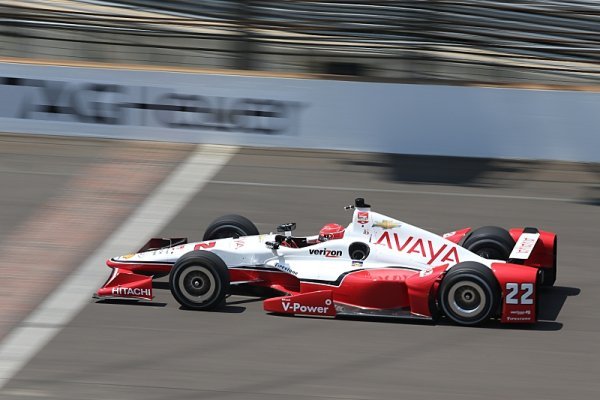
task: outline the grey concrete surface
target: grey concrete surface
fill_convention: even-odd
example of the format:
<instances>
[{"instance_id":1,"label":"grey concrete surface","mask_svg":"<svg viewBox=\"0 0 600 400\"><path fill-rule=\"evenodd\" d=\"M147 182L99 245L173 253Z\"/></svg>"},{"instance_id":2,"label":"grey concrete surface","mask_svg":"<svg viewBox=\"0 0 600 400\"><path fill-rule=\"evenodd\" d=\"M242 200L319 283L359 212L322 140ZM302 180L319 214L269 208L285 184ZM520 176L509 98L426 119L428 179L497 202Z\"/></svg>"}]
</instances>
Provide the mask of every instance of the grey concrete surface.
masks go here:
<instances>
[{"instance_id":1,"label":"grey concrete surface","mask_svg":"<svg viewBox=\"0 0 600 400\"><path fill-rule=\"evenodd\" d=\"M10 135L0 135L0 187L2 188L0 202L0 241L7 235L14 231L15 227L33 211L41 206L48 199L60 191L68 179L73 177L80 170L93 161L91 149L98 149L90 142L86 144L71 140L41 139L36 140Z\"/></svg>"},{"instance_id":2,"label":"grey concrete surface","mask_svg":"<svg viewBox=\"0 0 600 400\"><path fill-rule=\"evenodd\" d=\"M440 233L467 226L494 224L505 226L534 226L559 232L559 269L556 287L542 292L543 321L534 326L518 327L491 323L478 329L439 324L281 317L264 314L260 299L238 295L230 297L226 308L217 312L181 311L162 280L156 283L156 300L151 304L92 302L37 357L0 392L1 399L361 399L507 399L596 399L600 394L600 312L600 270L597 261L600 215L597 200L598 166L568 164L422 158L408 162L403 158L381 155L264 150L242 150L188 206L164 229L163 235L186 235L193 239L201 238L204 228L214 217L231 212L241 213L255 221L261 231L272 230L278 223L297 221L299 233L312 233L329 220L346 223L350 216L341 207L362 194L376 210Z\"/></svg>"},{"instance_id":3,"label":"grey concrete surface","mask_svg":"<svg viewBox=\"0 0 600 400\"><path fill-rule=\"evenodd\" d=\"M192 145L160 145L144 142L111 142L100 140L81 140L61 138L25 137L14 135L0 135L0 266L0 340L79 265L81 261L120 225L125 217L138 206L162 179L190 153Z\"/></svg>"}]
</instances>

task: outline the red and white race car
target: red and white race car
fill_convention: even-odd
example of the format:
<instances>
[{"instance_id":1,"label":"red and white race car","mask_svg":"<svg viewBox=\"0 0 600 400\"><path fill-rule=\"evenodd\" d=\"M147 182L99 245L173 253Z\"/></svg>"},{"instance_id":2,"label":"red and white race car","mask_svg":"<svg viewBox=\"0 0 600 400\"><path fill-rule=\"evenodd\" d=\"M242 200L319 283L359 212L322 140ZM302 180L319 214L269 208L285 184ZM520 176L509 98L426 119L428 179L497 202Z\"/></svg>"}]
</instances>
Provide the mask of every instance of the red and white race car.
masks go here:
<instances>
[{"instance_id":1,"label":"red and white race car","mask_svg":"<svg viewBox=\"0 0 600 400\"><path fill-rule=\"evenodd\" d=\"M494 317L505 323L534 323L537 317L538 290L541 285L551 285L555 282L557 237L554 233L531 228L518 228L507 231L499 227L465 228L441 236L375 212L360 198L346 209L354 209L351 223L346 227L334 224L325 225L318 236L300 237L292 235L295 223L279 225L277 233L259 235L255 225L247 219L238 215L229 215L217 219L208 228L202 242L189 243L185 238L151 239L139 252L110 259L106 264L114 270L107 282L96 293L97 298L117 298L152 299L152 279L169 273L169 287L175 299L187 309L210 310L222 305L232 285L247 284L275 289L283 295L264 300L264 310L274 313L319 316L369 316L436 320L442 316L460 325L478 325Z\"/></svg>"}]
</instances>

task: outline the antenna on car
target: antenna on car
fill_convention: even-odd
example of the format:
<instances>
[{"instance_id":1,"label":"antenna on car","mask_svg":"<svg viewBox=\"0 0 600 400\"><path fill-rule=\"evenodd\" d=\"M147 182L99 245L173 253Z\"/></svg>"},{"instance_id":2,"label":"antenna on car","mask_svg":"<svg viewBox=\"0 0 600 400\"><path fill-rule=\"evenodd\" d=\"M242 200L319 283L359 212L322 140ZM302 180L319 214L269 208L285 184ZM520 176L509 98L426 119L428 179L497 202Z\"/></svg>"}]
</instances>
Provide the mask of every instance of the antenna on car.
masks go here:
<instances>
[{"instance_id":1,"label":"antenna on car","mask_svg":"<svg viewBox=\"0 0 600 400\"><path fill-rule=\"evenodd\" d=\"M292 232L292 231L296 229L296 223L294 222L290 223L288 223L279 225L277 228L277 232L284 233L286 237L287 236L291 236Z\"/></svg>"}]
</instances>

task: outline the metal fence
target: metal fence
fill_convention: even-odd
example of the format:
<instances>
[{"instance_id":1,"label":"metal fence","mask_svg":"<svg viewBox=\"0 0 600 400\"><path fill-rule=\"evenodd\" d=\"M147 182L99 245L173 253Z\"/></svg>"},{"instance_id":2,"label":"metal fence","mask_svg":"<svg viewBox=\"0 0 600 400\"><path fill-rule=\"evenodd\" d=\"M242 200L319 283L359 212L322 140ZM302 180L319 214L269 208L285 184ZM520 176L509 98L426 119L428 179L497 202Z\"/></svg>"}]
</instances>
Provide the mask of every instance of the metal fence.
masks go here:
<instances>
[{"instance_id":1,"label":"metal fence","mask_svg":"<svg viewBox=\"0 0 600 400\"><path fill-rule=\"evenodd\" d=\"M0 56L83 60L158 65L240 69L359 76L363 79L398 80L420 82L444 82L597 84L600 76L600 3L596 1L401 1L269 1L265 0L205 1L123 1L119 2L38 0L25 2L0 1Z\"/></svg>"}]
</instances>

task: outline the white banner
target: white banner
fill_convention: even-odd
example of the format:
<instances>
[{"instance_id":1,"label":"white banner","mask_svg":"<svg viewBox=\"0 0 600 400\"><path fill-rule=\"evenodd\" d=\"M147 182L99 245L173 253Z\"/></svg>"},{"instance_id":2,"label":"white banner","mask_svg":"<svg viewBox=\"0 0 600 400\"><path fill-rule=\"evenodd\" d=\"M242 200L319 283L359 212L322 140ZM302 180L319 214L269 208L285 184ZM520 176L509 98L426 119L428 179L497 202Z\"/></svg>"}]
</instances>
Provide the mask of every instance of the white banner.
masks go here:
<instances>
[{"instance_id":1,"label":"white banner","mask_svg":"<svg viewBox=\"0 0 600 400\"><path fill-rule=\"evenodd\" d=\"M0 63L0 130L7 132L243 145L346 150L414 154L563 160L599 162L600 135L595 131L600 124L600 97L599 93L374 83L297 79L49 66Z\"/></svg>"}]
</instances>

